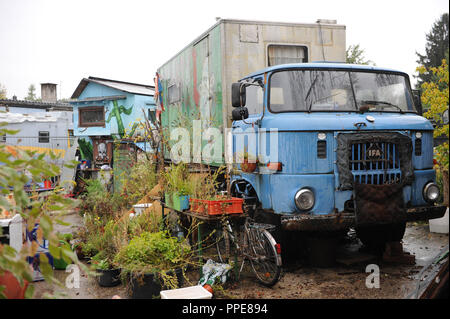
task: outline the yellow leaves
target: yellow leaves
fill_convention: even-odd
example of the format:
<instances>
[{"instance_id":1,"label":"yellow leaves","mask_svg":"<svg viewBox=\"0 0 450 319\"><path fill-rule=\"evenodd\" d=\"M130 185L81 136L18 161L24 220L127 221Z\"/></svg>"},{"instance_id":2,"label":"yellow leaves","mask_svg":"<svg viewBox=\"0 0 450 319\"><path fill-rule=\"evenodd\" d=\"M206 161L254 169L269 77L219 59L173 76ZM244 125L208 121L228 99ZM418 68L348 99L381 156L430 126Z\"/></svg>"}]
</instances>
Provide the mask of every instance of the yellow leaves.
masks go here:
<instances>
[{"instance_id":1,"label":"yellow leaves","mask_svg":"<svg viewBox=\"0 0 450 319\"><path fill-rule=\"evenodd\" d=\"M434 120L437 124L434 133L434 137L444 136L449 137L449 124L443 125L442 122L442 114L449 106L449 71L447 61L443 58L442 63L439 67L433 67L428 70L423 66L416 68L420 73L431 72L433 75L433 82L426 82L422 84L422 95L421 99L423 104L429 107L427 111L423 114L427 119ZM436 158L440 166L448 169L449 144L447 142L436 147Z\"/></svg>"},{"instance_id":2,"label":"yellow leaves","mask_svg":"<svg viewBox=\"0 0 450 319\"><path fill-rule=\"evenodd\" d=\"M434 74L435 81L431 82L426 82L422 84L422 103L430 108L424 114L425 117L435 120L436 122L440 122L440 118L442 113L448 108L449 98L449 75L448 66L446 60L442 60L442 65L437 68L432 67L428 70ZM417 68L418 71L423 73L427 70L422 66ZM444 132L439 132L439 135Z\"/></svg>"}]
</instances>

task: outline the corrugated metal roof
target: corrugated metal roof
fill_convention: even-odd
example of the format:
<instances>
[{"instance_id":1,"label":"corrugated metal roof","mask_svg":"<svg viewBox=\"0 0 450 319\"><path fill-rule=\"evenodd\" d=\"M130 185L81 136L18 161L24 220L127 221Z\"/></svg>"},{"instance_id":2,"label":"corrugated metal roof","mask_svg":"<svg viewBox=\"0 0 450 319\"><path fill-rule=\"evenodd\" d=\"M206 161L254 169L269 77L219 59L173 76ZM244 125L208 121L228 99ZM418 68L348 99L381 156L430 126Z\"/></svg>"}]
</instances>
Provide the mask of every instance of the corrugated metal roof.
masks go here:
<instances>
[{"instance_id":1,"label":"corrugated metal roof","mask_svg":"<svg viewBox=\"0 0 450 319\"><path fill-rule=\"evenodd\" d=\"M150 85L140 84L128 82L114 80L94 77L90 76L89 78L83 78L74 92L71 98L78 98L88 83L93 82L122 91L130 93L142 95L153 96L154 94L154 86Z\"/></svg>"},{"instance_id":2,"label":"corrugated metal roof","mask_svg":"<svg viewBox=\"0 0 450 319\"><path fill-rule=\"evenodd\" d=\"M72 110L72 106L68 103L64 102L51 102L33 101L25 100L7 99L3 99L5 100L0 100L0 106L17 107L43 109L52 109L65 110L69 111Z\"/></svg>"},{"instance_id":3,"label":"corrugated metal roof","mask_svg":"<svg viewBox=\"0 0 450 319\"><path fill-rule=\"evenodd\" d=\"M66 112L37 112L28 114L14 113L7 112L5 113L0 113L0 122L12 124L10 123L22 123L27 121L32 122L55 122L59 119L67 117Z\"/></svg>"}]
</instances>

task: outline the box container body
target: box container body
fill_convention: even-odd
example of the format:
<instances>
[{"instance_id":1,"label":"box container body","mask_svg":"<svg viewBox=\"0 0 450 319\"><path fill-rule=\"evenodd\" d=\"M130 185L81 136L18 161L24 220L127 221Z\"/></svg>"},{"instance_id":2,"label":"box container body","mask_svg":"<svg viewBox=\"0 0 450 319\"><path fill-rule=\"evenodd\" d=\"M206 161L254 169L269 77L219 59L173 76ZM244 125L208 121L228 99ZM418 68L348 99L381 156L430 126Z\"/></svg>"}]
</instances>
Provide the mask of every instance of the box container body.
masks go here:
<instances>
[{"instance_id":1,"label":"box container body","mask_svg":"<svg viewBox=\"0 0 450 319\"><path fill-rule=\"evenodd\" d=\"M225 137L225 129L231 127L231 84L251 73L272 65L316 61L328 61L345 62L346 52L345 26L334 24L310 24L233 20L220 20L157 70L162 84L162 100L164 108L161 118L165 139L169 141L172 133L173 140L169 142L173 150L179 148L173 147L178 141L189 142L190 147L189 154L185 154L184 161L200 162L199 149L203 163L218 165L224 164L228 141ZM209 149L212 139L222 139L222 146L213 150ZM181 139L178 134L185 129L189 132L189 141ZM170 153L166 148L164 158L171 159ZM208 131L210 127L218 130Z\"/></svg>"}]
</instances>

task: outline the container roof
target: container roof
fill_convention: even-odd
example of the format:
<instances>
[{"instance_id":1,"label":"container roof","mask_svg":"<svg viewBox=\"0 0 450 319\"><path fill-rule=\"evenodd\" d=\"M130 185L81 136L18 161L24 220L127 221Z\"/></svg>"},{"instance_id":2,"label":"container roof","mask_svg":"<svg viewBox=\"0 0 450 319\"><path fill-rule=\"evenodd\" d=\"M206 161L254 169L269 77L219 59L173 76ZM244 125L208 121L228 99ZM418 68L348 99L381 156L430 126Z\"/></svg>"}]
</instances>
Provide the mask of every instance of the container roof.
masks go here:
<instances>
[{"instance_id":1,"label":"container roof","mask_svg":"<svg viewBox=\"0 0 450 319\"><path fill-rule=\"evenodd\" d=\"M114 80L102 78L94 77L90 76L89 78L83 78L70 98L74 99L79 97L87 85L92 82L106 86L112 88L125 92L129 93L142 95L153 96L155 87L151 85L140 84L128 82Z\"/></svg>"}]
</instances>

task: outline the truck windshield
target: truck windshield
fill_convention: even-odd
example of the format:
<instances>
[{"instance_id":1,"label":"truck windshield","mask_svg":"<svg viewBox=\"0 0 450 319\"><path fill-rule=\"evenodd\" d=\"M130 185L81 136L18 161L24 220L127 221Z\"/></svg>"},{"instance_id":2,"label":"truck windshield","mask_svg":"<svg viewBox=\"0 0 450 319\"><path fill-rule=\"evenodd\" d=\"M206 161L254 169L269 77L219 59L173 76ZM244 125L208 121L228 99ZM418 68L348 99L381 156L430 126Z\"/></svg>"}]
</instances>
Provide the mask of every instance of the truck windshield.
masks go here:
<instances>
[{"instance_id":1,"label":"truck windshield","mask_svg":"<svg viewBox=\"0 0 450 319\"><path fill-rule=\"evenodd\" d=\"M408 82L404 75L391 73L332 70L287 70L273 73L270 79L270 90L269 107L271 112L276 113L282 112L309 111L359 111L362 106L367 111L404 112L416 112Z\"/></svg>"}]
</instances>

